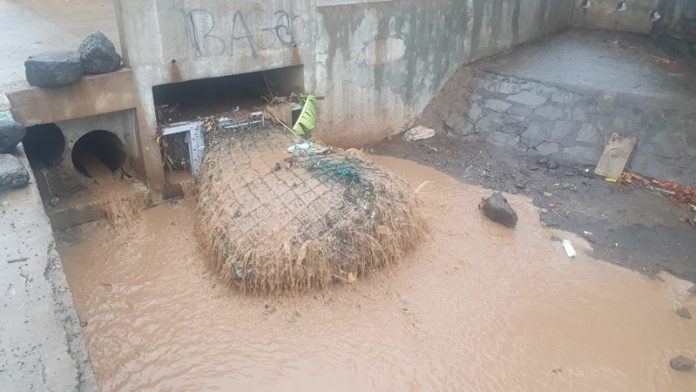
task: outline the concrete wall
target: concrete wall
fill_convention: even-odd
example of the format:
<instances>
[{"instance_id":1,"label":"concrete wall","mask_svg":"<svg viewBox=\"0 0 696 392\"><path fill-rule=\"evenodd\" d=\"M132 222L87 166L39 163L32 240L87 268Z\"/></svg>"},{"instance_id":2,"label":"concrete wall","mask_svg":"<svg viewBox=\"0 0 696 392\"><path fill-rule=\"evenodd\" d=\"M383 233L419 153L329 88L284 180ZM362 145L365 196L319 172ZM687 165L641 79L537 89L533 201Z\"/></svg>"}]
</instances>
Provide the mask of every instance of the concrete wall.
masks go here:
<instances>
[{"instance_id":1,"label":"concrete wall","mask_svg":"<svg viewBox=\"0 0 696 392\"><path fill-rule=\"evenodd\" d=\"M61 161L56 165L45 168L35 169L37 185L45 200L49 200L53 196L63 197L72 195L90 186L94 181L78 171L74 166L72 160L72 152L75 145L80 138L91 131L100 130L108 131L118 136L128 154L126 163L123 167L129 172L139 164L136 113L133 109L76 119L56 122L65 139L65 148L63 152Z\"/></svg>"},{"instance_id":2,"label":"concrete wall","mask_svg":"<svg viewBox=\"0 0 696 392\"><path fill-rule=\"evenodd\" d=\"M630 0L626 1L626 10L622 12L617 12L617 5L620 0L591 0L591 7L588 9L582 9L583 0L576 0L576 5L573 17L573 24L577 26L622 31L647 34L651 32L652 28L652 23L650 19L650 13L658 8L659 0Z\"/></svg>"},{"instance_id":3,"label":"concrete wall","mask_svg":"<svg viewBox=\"0 0 696 392\"><path fill-rule=\"evenodd\" d=\"M115 4L124 58L134 75L139 99L138 115L146 171L150 180L150 184L156 191L163 178L163 167L158 146L155 142L156 118L152 87L158 85L207 78L246 73L283 67L305 64L307 72L312 72L314 60L314 3L310 1L275 0L253 1L192 0L115 0Z\"/></svg>"},{"instance_id":4,"label":"concrete wall","mask_svg":"<svg viewBox=\"0 0 696 392\"><path fill-rule=\"evenodd\" d=\"M661 0L659 10L663 17L662 20L657 23L653 32L656 44L662 49L673 55L682 56L687 55L696 56L696 1L690 0Z\"/></svg>"},{"instance_id":5,"label":"concrete wall","mask_svg":"<svg viewBox=\"0 0 696 392\"><path fill-rule=\"evenodd\" d=\"M428 103L459 66L506 50L514 46L534 39L567 25L573 8L573 0L516 0L418 1L403 0L338 6L322 6L317 9L316 69L308 73L317 92L327 97L323 104L321 120L321 137L331 143L353 146L376 140L401 131L405 124L419 115Z\"/></svg>"},{"instance_id":6,"label":"concrete wall","mask_svg":"<svg viewBox=\"0 0 696 392\"><path fill-rule=\"evenodd\" d=\"M162 176L162 165L158 149L154 141L156 126L152 87L160 84L237 74L304 64L305 90L326 97L321 108L319 137L329 143L351 146L361 145L401 131L408 122L420 114L430 100L460 65L495 54L566 26L571 16L575 0L441 0L425 2L416 0L372 1L343 1L289 0L226 1L221 0L115 0L125 60L133 72L140 103L138 109L144 158L148 175Z\"/></svg>"}]
</instances>

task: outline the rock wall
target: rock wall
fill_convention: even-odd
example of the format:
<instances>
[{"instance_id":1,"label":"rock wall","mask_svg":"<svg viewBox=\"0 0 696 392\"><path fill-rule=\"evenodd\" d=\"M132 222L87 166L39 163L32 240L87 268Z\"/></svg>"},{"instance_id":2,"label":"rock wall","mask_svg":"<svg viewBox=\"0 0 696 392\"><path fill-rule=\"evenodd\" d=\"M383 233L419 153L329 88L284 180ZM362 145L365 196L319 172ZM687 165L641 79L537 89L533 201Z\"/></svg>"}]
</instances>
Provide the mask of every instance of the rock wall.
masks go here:
<instances>
[{"instance_id":1,"label":"rock wall","mask_svg":"<svg viewBox=\"0 0 696 392\"><path fill-rule=\"evenodd\" d=\"M317 7L316 69L309 75L314 89L327 97L322 113L322 137L329 142L345 145L360 145L400 131L406 123L418 116L443 85L460 65L502 52L514 46L537 38L567 25L574 1L556 0L513 0L421 1L401 0L335 6Z\"/></svg>"},{"instance_id":2,"label":"rock wall","mask_svg":"<svg viewBox=\"0 0 696 392\"><path fill-rule=\"evenodd\" d=\"M696 116L690 108L641 102L609 93L604 95L582 94L551 85L479 71L462 69L456 77L466 86L463 90L445 92L441 98L450 101L449 110L437 113L426 112L423 121L456 137L471 138L529 153L542 155L573 164L593 166L597 163L611 134L615 132L638 135L639 141L630 164L631 170L650 176L675 180L687 184L696 184L696 169L692 163L696 155ZM443 107L439 104L432 107Z\"/></svg>"}]
</instances>

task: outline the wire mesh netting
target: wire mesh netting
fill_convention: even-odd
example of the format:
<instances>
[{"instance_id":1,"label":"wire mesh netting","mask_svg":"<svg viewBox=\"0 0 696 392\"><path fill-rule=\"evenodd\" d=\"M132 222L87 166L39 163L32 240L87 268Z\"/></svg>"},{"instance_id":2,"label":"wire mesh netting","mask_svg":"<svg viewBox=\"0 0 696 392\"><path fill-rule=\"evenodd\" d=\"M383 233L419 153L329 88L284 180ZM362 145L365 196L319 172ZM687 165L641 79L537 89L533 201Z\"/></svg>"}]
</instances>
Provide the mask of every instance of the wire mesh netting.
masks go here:
<instances>
[{"instance_id":1,"label":"wire mesh netting","mask_svg":"<svg viewBox=\"0 0 696 392\"><path fill-rule=\"evenodd\" d=\"M421 209L411 190L402 179L359 157L346 152L332 152L320 155L288 156L287 148L296 141L290 133L272 124L210 139L207 154L198 178L199 235L204 246L210 251L213 268L219 273L237 283L243 290L252 292L301 291L314 288L324 288L336 281L352 281L364 275L373 268L393 264L421 240L425 226Z\"/></svg>"}]
</instances>

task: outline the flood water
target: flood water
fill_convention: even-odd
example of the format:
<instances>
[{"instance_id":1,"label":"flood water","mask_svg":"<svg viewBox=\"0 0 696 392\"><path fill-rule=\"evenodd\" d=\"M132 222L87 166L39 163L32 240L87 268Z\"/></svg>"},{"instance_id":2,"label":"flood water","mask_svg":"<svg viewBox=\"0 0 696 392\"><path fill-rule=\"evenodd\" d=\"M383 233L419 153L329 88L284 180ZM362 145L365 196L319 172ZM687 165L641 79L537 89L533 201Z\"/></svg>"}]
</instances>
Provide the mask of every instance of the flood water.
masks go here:
<instances>
[{"instance_id":1,"label":"flood water","mask_svg":"<svg viewBox=\"0 0 696 392\"><path fill-rule=\"evenodd\" d=\"M193 235L194 201L188 200L147 210L128 233L116 233L109 226L92 224L62 235L60 252L79 315L86 324L84 330L97 376L102 390L198 391L202 390L411 391L696 391L696 372L678 373L670 369L668 359L678 355L696 356L696 321L680 319L672 310L674 304L696 308L696 299L686 293L690 284L667 275L655 280L584 255L590 246L575 237L540 227L537 210L524 198L508 198L521 217L515 231L491 223L478 212L477 205L490 191L461 184L433 170L392 158L371 158L405 177L419 193L430 216L432 230L428 241L399 265L351 285L338 286L329 291L291 297L255 298L241 296L210 275ZM555 235L572 240L579 254L575 261L568 259L560 243L550 238Z\"/></svg>"}]
</instances>

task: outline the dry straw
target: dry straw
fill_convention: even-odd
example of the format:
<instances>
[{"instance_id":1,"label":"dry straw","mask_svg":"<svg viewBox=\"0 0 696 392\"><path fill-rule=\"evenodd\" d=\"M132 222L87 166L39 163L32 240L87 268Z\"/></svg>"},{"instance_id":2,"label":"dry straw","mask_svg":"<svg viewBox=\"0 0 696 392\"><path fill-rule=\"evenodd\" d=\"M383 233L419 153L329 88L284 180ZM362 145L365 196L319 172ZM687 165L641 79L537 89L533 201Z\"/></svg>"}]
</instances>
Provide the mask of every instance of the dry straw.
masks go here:
<instances>
[{"instance_id":1,"label":"dry straw","mask_svg":"<svg viewBox=\"0 0 696 392\"><path fill-rule=\"evenodd\" d=\"M352 282L376 268L392 265L398 261L422 239L426 226L421 207L413 192L402 179L356 155L345 152L334 152L325 155L288 157L286 150L295 141L292 135L277 126L264 126L219 138L209 143L209 149L197 180L198 196L198 215L197 230L201 243L210 255L211 267L249 294L264 294L282 292L297 292L325 288L336 282Z\"/></svg>"}]
</instances>

